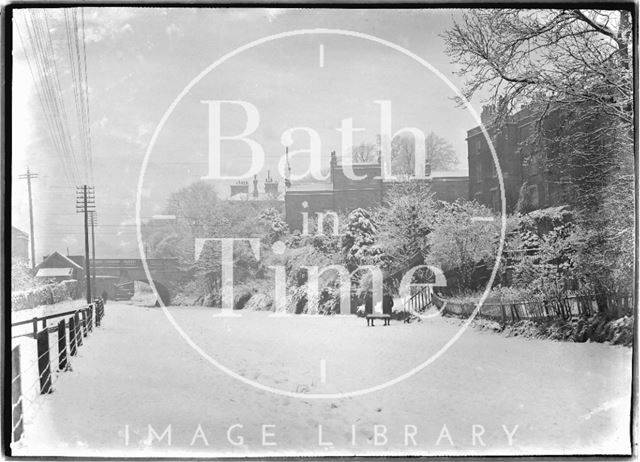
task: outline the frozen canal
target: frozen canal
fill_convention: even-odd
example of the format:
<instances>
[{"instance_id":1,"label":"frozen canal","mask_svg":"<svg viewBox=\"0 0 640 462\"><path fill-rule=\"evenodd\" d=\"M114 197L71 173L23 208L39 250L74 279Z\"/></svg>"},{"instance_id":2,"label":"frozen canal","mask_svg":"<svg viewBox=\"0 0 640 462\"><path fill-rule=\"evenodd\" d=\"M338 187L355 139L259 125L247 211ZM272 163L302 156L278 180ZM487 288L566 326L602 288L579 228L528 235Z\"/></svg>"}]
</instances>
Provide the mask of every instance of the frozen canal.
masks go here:
<instances>
[{"instance_id":1,"label":"frozen canal","mask_svg":"<svg viewBox=\"0 0 640 462\"><path fill-rule=\"evenodd\" d=\"M179 335L160 309L108 302L102 328L88 337L73 362L73 371L59 375L51 395L39 398L43 404L16 450L17 454L116 455L200 455L403 454L504 454L627 453L629 449L629 415L632 349L600 344L580 344L516 338L469 329L446 352L418 373L386 388L358 396L315 399L296 396L351 392L377 386L403 375L436 353L458 331L458 326L439 317L413 324L395 323L368 328L363 318L296 316L278 318L263 312L246 312L236 318L213 317L219 310L200 308L169 308L181 328L202 351L251 385L231 376L204 359ZM279 396L264 388L284 391Z\"/></svg>"}]
</instances>

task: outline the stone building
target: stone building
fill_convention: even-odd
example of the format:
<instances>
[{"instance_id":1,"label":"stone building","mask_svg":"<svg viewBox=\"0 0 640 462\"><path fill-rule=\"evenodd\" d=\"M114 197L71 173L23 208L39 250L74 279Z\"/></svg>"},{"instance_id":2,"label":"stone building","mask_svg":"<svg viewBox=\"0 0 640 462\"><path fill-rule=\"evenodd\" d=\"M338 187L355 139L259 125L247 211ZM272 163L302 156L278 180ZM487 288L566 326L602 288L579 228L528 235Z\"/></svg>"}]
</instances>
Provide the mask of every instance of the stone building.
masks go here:
<instances>
[{"instance_id":1,"label":"stone building","mask_svg":"<svg viewBox=\"0 0 640 462\"><path fill-rule=\"evenodd\" d=\"M563 204L565 191L562 186L563 182L553 176L553 172L544 168L539 152L535 151L525 143L534 132L534 128L538 118L536 113L529 109L524 109L512 116L502 125L498 127L491 123L493 114L491 108L485 107L482 113L482 119L488 131L498 158L504 182L507 213L513 213L520 199L523 211L528 211ZM489 146L480 126L467 131L469 186L469 198L497 211L501 210L500 190L497 171ZM551 118L544 123L553 123Z\"/></svg>"},{"instance_id":2,"label":"stone building","mask_svg":"<svg viewBox=\"0 0 640 462\"><path fill-rule=\"evenodd\" d=\"M381 166L380 162L352 164L353 171L356 176L367 176L356 181L346 176L342 165L338 163L335 153L332 153L329 176L328 180L322 181L303 182L292 184L285 192L285 218L290 230L303 230L303 213L308 213L309 220L315 219L317 213L321 213L329 211L347 213L357 208L371 209L381 205L385 199L385 194L394 183L385 181L381 177ZM456 174L432 174L428 168L427 177L423 180L410 180L429 182L437 200L454 201L459 198L468 199L468 180L466 175Z\"/></svg>"},{"instance_id":3,"label":"stone building","mask_svg":"<svg viewBox=\"0 0 640 462\"><path fill-rule=\"evenodd\" d=\"M11 228L11 257L16 258L22 260L26 262L29 260L29 234L28 234L13 226Z\"/></svg>"}]
</instances>

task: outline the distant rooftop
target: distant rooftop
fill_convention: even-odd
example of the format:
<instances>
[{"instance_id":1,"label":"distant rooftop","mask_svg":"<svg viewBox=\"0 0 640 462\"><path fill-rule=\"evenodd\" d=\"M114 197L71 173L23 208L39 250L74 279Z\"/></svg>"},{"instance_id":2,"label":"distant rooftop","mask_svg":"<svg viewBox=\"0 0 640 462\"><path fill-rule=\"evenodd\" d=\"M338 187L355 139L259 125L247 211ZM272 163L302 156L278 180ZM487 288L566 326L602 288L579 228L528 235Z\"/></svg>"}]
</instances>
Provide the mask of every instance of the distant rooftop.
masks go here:
<instances>
[{"instance_id":1,"label":"distant rooftop","mask_svg":"<svg viewBox=\"0 0 640 462\"><path fill-rule=\"evenodd\" d=\"M229 201L284 201L284 193L279 193L276 195L269 193L259 193L257 197L252 193L247 194L243 192L244 193L239 193L229 197Z\"/></svg>"},{"instance_id":2,"label":"distant rooftop","mask_svg":"<svg viewBox=\"0 0 640 462\"><path fill-rule=\"evenodd\" d=\"M14 226L12 226L12 237L17 238L24 238L28 239L29 238L29 234L25 232Z\"/></svg>"},{"instance_id":3,"label":"distant rooftop","mask_svg":"<svg viewBox=\"0 0 640 462\"><path fill-rule=\"evenodd\" d=\"M325 181L309 182L293 183L288 189L289 192L294 192L298 191L302 192L311 191L332 191L332 182L329 180L323 180Z\"/></svg>"},{"instance_id":4,"label":"distant rooftop","mask_svg":"<svg viewBox=\"0 0 640 462\"><path fill-rule=\"evenodd\" d=\"M435 171L435 170L431 172L431 178L452 177L468 177L468 172L464 170L441 171L440 171Z\"/></svg>"},{"instance_id":5,"label":"distant rooftop","mask_svg":"<svg viewBox=\"0 0 640 462\"><path fill-rule=\"evenodd\" d=\"M39 268L36 274L36 277L67 277L72 275L73 268Z\"/></svg>"}]
</instances>

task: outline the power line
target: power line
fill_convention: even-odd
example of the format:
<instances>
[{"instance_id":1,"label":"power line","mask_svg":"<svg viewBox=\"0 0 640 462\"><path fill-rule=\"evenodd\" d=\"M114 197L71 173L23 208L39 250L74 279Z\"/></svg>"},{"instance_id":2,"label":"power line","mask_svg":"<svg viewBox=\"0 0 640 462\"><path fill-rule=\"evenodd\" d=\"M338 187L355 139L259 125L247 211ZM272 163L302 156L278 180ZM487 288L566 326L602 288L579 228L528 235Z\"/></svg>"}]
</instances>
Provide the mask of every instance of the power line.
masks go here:
<instances>
[{"instance_id":1,"label":"power line","mask_svg":"<svg viewBox=\"0 0 640 462\"><path fill-rule=\"evenodd\" d=\"M73 142L72 131L65 100L59 67L59 61L56 56L47 12L43 10L26 10L15 16L15 24L37 93L53 146L61 162L67 183L72 187L80 183L93 185L93 166L90 111L89 104L84 13L80 10L80 21L78 17L78 8L63 10L71 80L73 91L77 138L78 146Z\"/></svg>"},{"instance_id":2,"label":"power line","mask_svg":"<svg viewBox=\"0 0 640 462\"><path fill-rule=\"evenodd\" d=\"M82 41L80 35L77 9L64 9L65 26L68 52L74 91L74 97L80 144L85 175L84 180L93 185L90 121L88 97L88 87L86 67L86 52L84 40L84 21L82 21Z\"/></svg>"},{"instance_id":3,"label":"power line","mask_svg":"<svg viewBox=\"0 0 640 462\"><path fill-rule=\"evenodd\" d=\"M15 23L17 32L23 47L24 54L27 60L28 66L34 82L39 91L37 91L38 97L44 112L46 123L54 146L59 154L66 180L69 185L73 184L69 169L65 157L64 151L59 138L59 133L55 130L50 102L47 98L47 90L45 86L36 75L36 70L33 68L37 66L40 71L40 64L37 58L33 58L27 50L30 49L35 54L35 46L32 40L32 35L27 23L26 14L23 20L28 33L28 43L23 36L20 30L21 29L17 17ZM27 45L31 45L29 48Z\"/></svg>"},{"instance_id":4,"label":"power line","mask_svg":"<svg viewBox=\"0 0 640 462\"><path fill-rule=\"evenodd\" d=\"M42 18L40 21L34 21L34 34L40 46L39 50L44 64L45 80L50 86L50 94L53 99L56 112L54 120L63 135L62 140L71 159L76 184L80 177L75 151L73 145L69 128L69 122L62 92L57 63L49 31L46 11L40 11ZM36 19L37 10L31 10L32 18Z\"/></svg>"},{"instance_id":5,"label":"power line","mask_svg":"<svg viewBox=\"0 0 640 462\"><path fill-rule=\"evenodd\" d=\"M54 85L53 78L54 72L58 70L52 67L49 60L50 54L45 48L40 21L34 10L27 10L23 17L24 26L26 30L27 42L20 31L19 21L16 20L17 30L23 44L23 48L35 83L53 144L60 157L67 180L70 184L77 184L77 175L73 155L70 151L70 138L62 117L63 112L60 106L61 98L55 92L60 88Z\"/></svg>"},{"instance_id":6,"label":"power line","mask_svg":"<svg viewBox=\"0 0 640 462\"><path fill-rule=\"evenodd\" d=\"M92 139L91 134L91 122L89 101L88 92L88 76L86 60L86 42L85 31L84 10L80 9L81 13L82 27L82 43L83 65L84 70L85 92L85 103L87 123L88 146L89 164L90 180L92 185L94 184L93 173Z\"/></svg>"}]
</instances>

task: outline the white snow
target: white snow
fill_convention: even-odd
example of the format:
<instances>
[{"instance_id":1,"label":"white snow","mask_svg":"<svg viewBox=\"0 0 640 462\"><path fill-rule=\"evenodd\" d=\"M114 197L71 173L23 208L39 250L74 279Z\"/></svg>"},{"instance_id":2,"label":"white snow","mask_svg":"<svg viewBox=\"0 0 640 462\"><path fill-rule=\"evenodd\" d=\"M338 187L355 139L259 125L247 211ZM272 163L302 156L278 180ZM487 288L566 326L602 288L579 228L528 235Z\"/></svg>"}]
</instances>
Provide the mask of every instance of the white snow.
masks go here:
<instances>
[{"instance_id":1,"label":"white snow","mask_svg":"<svg viewBox=\"0 0 640 462\"><path fill-rule=\"evenodd\" d=\"M398 454L573 454L628 453L632 349L600 344L582 344L515 338L469 329L443 356L414 376L391 387L367 395L343 399L317 400L286 397L259 390L226 375L197 354L176 332L160 309L109 301L102 327L88 337L73 361L73 371L60 374L51 395L37 399L43 406L26 429L25 439L13 447L16 455L125 456L214 456ZM238 318L213 317L218 309L174 307L169 309L183 329L206 352L226 366L250 380L289 391L328 393L353 390L378 384L402 374L428 358L452 337L459 327L437 317L418 323L367 327L364 319L347 316L296 316L270 317L268 312L245 312ZM239 446L230 443L241 436L245 440ZM154 435L160 436L171 426L161 442Z\"/></svg>"}]
</instances>

